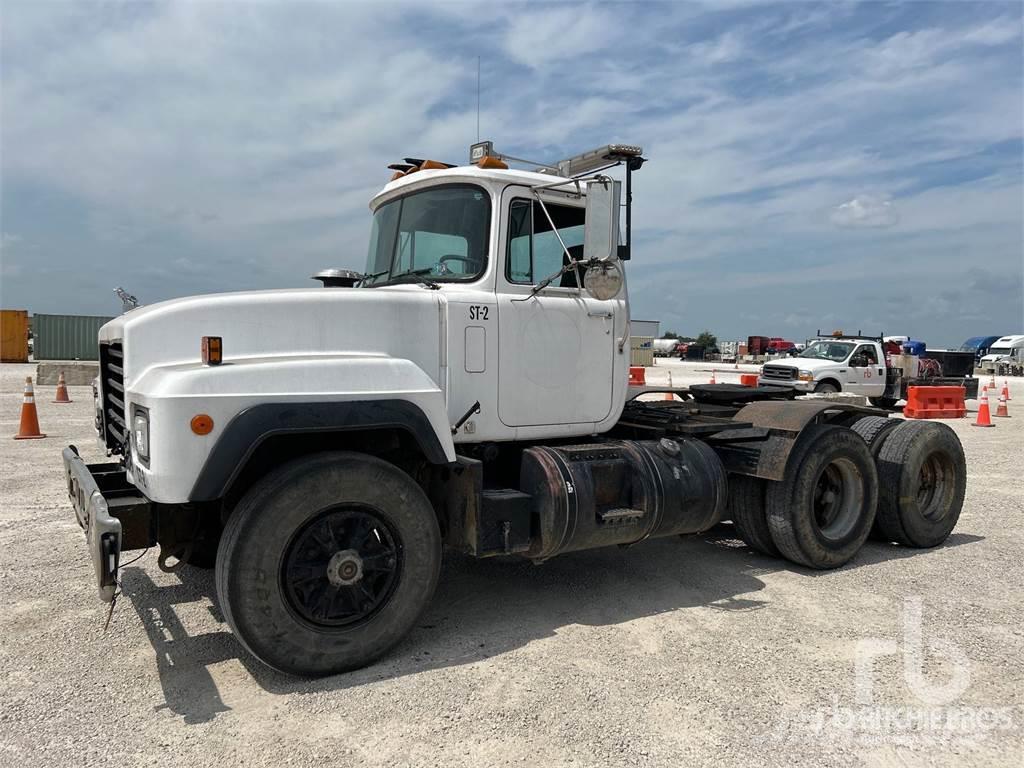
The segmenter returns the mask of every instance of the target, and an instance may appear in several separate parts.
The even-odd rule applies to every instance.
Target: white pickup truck
[[[875,406],[891,407],[906,396],[908,386],[915,385],[958,385],[966,387],[966,397],[975,397],[977,393],[977,380],[971,377],[943,376],[943,364],[932,358],[897,354],[897,362],[886,355],[881,337],[858,336],[822,337],[812,342],[796,357],[764,365],[758,380],[759,385],[783,386],[805,393],[849,392],[867,396]]]

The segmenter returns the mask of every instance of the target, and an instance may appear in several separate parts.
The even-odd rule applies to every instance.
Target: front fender
[[[301,355],[282,357],[233,360],[217,367],[192,364],[150,368],[127,394],[128,404],[146,407],[150,417],[150,460],[145,464],[132,457],[129,467],[130,480],[155,502],[180,503],[218,498],[252,451],[269,436],[284,433],[336,431],[374,427],[397,427],[409,431],[430,461],[445,464],[455,459],[444,395],[434,380],[413,362],[384,355]],[[190,428],[191,419],[200,412],[211,417],[215,427],[209,435],[196,435]]]

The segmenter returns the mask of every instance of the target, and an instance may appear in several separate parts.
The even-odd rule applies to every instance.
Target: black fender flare
[[[273,435],[337,432],[372,429],[400,429],[409,433],[419,446],[427,460],[434,464],[446,465],[450,463],[439,439],[424,412],[416,404],[400,399],[284,403],[266,403],[253,406],[238,413],[225,427],[198,475],[189,496],[190,502],[211,501],[222,498],[258,446]]]

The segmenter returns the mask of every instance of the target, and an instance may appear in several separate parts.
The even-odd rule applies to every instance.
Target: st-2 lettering
[[[471,305],[469,309],[469,316],[470,320],[488,320],[488,314],[489,306]]]

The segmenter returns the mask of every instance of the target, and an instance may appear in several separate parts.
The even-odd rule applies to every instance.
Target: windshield
[[[447,185],[413,193],[380,206],[374,213],[367,260],[365,286],[425,278],[435,281],[465,280],[474,278],[483,272],[487,264],[490,209],[490,199],[483,189],[470,185]]]
[[[1010,347],[993,347],[989,349],[989,354],[994,355],[1010,355],[1012,350]]]
[[[852,350],[854,345],[852,343],[828,341],[814,341],[805,350],[797,356],[801,358],[826,359],[835,362],[841,362],[846,359]]]

